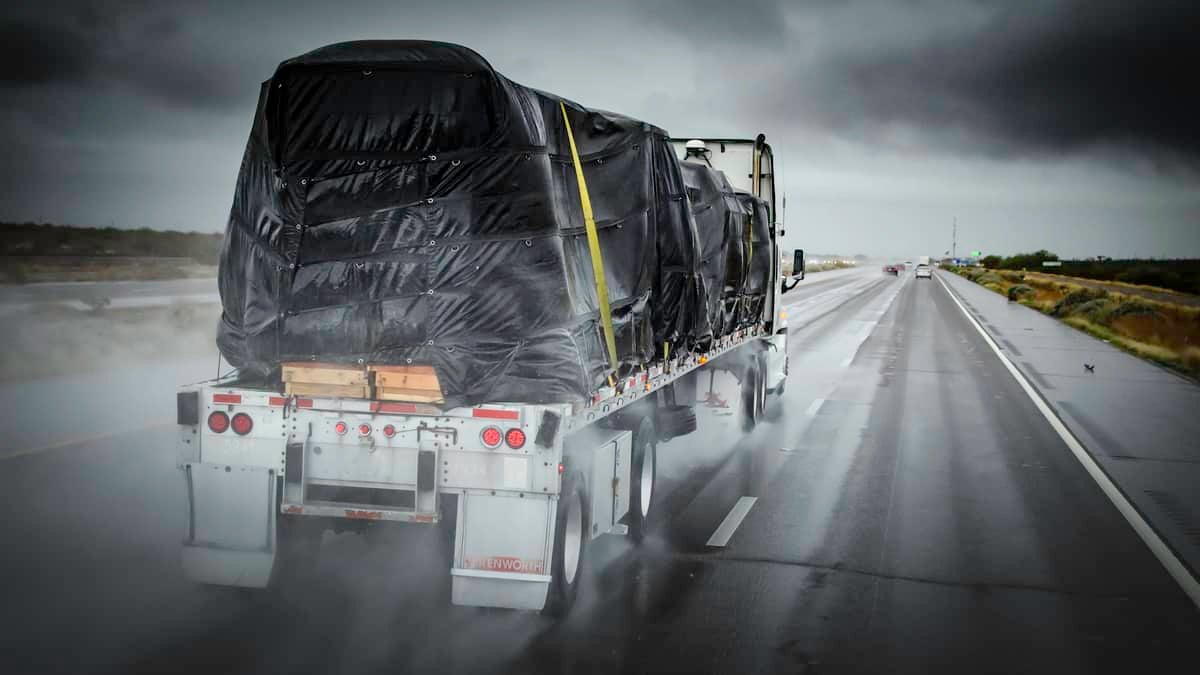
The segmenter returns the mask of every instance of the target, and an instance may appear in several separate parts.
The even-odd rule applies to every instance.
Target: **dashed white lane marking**
[[[816,416],[826,399],[822,398],[815,398],[805,411],[805,415],[811,417]]]
[[[743,496],[738,500],[707,542],[706,545],[710,547],[725,547],[757,500],[756,497]]]
[[[1006,368],[1088,473],[1169,573],[1196,605],[1200,607],[1200,583],[1192,576],[1184,565],[1113,482],[1024,376],[1008,358],[938,274],[934,276]]]

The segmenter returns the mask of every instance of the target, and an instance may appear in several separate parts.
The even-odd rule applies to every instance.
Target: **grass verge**
[[[1067,281],[1062,277],[1052,279],[1011,271],[1001,271],[962,267],[949,267],[951,271],[1019,303],[1060,319],[1072,327],[1104,340],[1130,353],[1195,378],[1200,378],[1200,309],[1179,304],[1143,298],[1087,287]]]

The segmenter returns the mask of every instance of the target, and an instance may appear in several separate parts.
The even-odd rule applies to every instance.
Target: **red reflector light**
[[[208,425],[211,431],[215,433],[223,433],[229,428],[230,422],[229,417],[223,412],[217,411],[210,414],[208,418]]]
[[[231,425],[235,433],[242,435],[248,434],[253,429],[253,423],[250,416],[244,413],[237,413],[232,417]]]
[[[386,437],[390,438],[394,436],[396,431],[394,425],[389,424],[385,425],[382,431],[385,436]]]
[[[565,471],[565,466],[563,463],[559,463],[557,467],[558,473],[562,475]]]
[[[371,435],[371,425],[363,423],[358,426],[358,431],[359,435],[365,437]]]
[[[493,409],[485,408],[474,408],[471,415],[476,418],[501,419],[519,419],[519,412],[514,410]]]
[[[336,423],[334,428],[337,434],[343,435],[347,432],[348,428],[347,424],[343,420]]]
[[[506,443],[513,449],[520,449],[526,443],[526,435],[521,429],[513,428],[508,430],[505,436]]]
[[[500,429],[493,426],[489,426],[484,429],[481,434],[481,438],[482,442],[486,447],[491,448],[497,447],[502,442],[502,435]]]
[[[213,395],[213,403],[224,404],[241,404],[241,394],[225,394],[217,393]]]

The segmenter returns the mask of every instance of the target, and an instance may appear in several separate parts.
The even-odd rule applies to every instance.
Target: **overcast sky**
[[[328,43],[360,39],[435,39],[468,45],[515,81],[655,123],[677,136],[744,136],[765,132],[780,160],[787,198],[787,241],[812,251],[908,256],[949,250],[952,221],[958,219],[958,249],[1002,253],[1046,247],[1067,256],[1200,256],[1200,80],[1192,69],[1200,57],[1200,1],[969,0],[872,2],[708,0],[541,2],[435,0],[219,2],[61,2],[46,0],[5,8],[0,24],[0,220],[223,231],[258,89],[280,61]]]

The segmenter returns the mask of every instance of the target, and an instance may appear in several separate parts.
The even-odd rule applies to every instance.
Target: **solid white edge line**
[[[741,496],[705,544],[710,547],[725,547],[757,500],[757,497]]]
[[[1191,575],[1186,567],[1113,482],[1024,376],[1007,357],[974,317],[959,300],[938,273],[935,277],[944,289],[1016,380],[1038,409],[1109,499],[1181,588],[1196,605],[1200,608],[1200,582]]]

